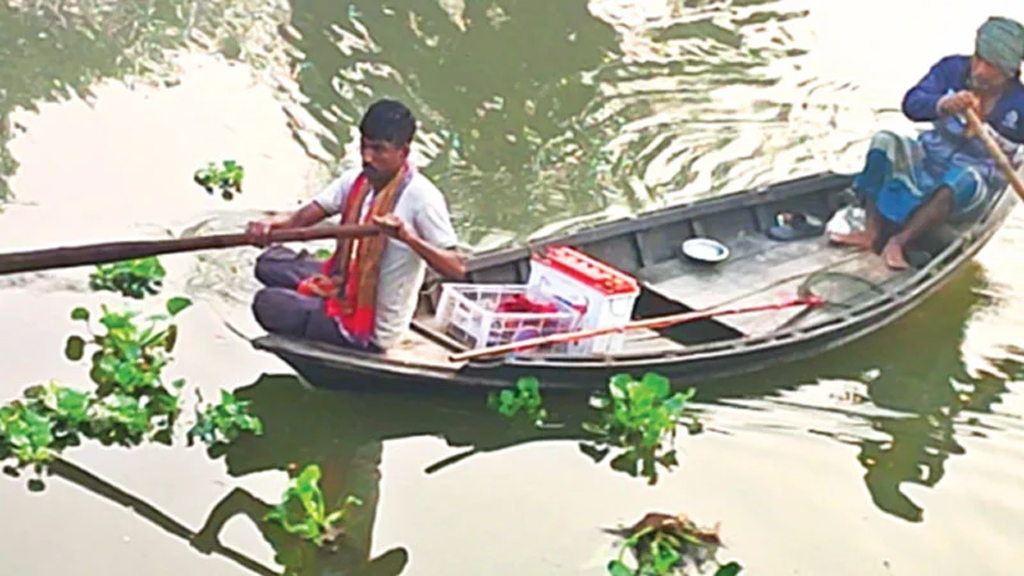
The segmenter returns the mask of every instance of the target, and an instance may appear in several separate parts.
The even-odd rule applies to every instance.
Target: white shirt
[[[375,323],[372,340],[376,345],[386,349],[394,345],[410,323],[415,312],[419,290],[424,280],[426,264],[406,243],[389,237],[381,258],[377,289]],[[453,249],[458,243],[444,196],[436,186],[418,171],[414,171],[412,177],[396,203],[393,212],[420,238],[441,249]],[[345,205],[349,191],[362,170],[358,168],[348,170],[325,187],[313,200],[331,216],[339,214]],[[368,193],[360,214],[365,215],[374,194]]]

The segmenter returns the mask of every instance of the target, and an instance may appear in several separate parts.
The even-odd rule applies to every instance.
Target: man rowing
[[[251,307],[258,323],[269,332],[325,342],[336,345],[378,352],[393,346],[412,320],[427,264],[446,278],[461,279],[466,275],[462,258],[454,250],[458,242],[443,195],[429,179],[410,166],[408,155],[416,128],[413,114],[397,100],[379,100],[368,108],[360,123],[362,168],[350,169],[325,187],[312,201],[292,212],[249,223],[247,231],[255,245],[266,246],[270,231],[310,226],[339,213],[343,224],[377,224],[386,234],[358,239],[339,239],[334,255],[320,262],[306,252],[299,254],[282,246],[269,247],[256,261],[255,275],[266,287],[257,292]]]
[[[977,216],[989,203],[994,193],[1006,186],[1007,181],[981,139],[970,133],[962,115],[968,109],[975,110],[994,139],[1014,165],[1020,165],[1018,153],[1024,140],[1024,87],[1020,80],[1020,69],[1024,54],[1024,27],[1018,22],[1002,17],[991,17],[978,29],[974,54],[949,56],[939,60],[921,80],[906,93],[902,105],[903,112],[911,121],[930,121],[934,125],[915,139],[886,131],[879,132],[872,139],[863,170],[854,180],[853,188],[867,208],[865,229],[831,236],[834,242],[875,250],[883,243],[881,254],[886,264],[893,269],[908,268],[904,250],[907,244],[937,224],[950,220],[967,220]],[[897,229],[888,239],[882,238],[883,228]]]

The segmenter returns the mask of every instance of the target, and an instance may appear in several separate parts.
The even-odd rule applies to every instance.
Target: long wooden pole
[[[986,147],[1008,179],[1010,184],[1022,200],[1024,200],[1024,183],[1020,176],[1010,163],[1006,156],[990,134],[985,130],[982,122],[975,110],[968,108],[966,112],[966,117],[971,131],[979,136],[982,140]]]
[[[662,328],[673,325],[720,316],[782,309],[798,305],[814,306],[825,304],[825,300],[815,297],[807,297],[779,303],[737,308],[703,310],[662,316],[630,322],[623,325],[598,328],[531,338],[519,341],[457,353],[449,356],[451,361],[456,362],[487,356],[509,353],[548,344],[567,342],[617,332],[644,328],[653,329]]]
[[[157,255],[211,249],[218,249],[251,245],[251,238],[243,233],[232,233],[179,239],[104,243],[0,254],[0,275],[93,264],[102,264]],[[269,234],[269,243],[276,243],[322,239],[372,236],[382,232],[376,225],[348,225],[322,226],[274,231]]]

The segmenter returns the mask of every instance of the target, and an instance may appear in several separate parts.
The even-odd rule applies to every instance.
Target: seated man
[[[831,236],[833,241],[875,250],[886,220],[898,230],[885,242],[881,256],[892,269],[906,269],[905,245],[933,226],[949,219],[966,219],[977,215],[988,203],[993,192],[1006,186],[1007,180],[979,137],[969,133],[962,115],[969,107],[974,109],[1012,163],[1019,144],[1024,143],[1024,89],[1019,78],[1020,65],[1024,57],[1024,27],[1012,20],[994,17],[986,21],[978,32],[973,56],[951,56],[941,59],[918,84],[908,91],[902,104],[903,113],[913,121],[932,121],[933,127],[914,139],[883,131],[873,136],[863,171],[854,179],[853,188],[864,202],[867,215],[865,229]]]
[[[250,223],[247,230],[255,245],[266,246],[269,231],[310,226],[339,213],[343,224],[376,223],[386,234],[358,239],[339,240],[337,250],[326,263],[277,245],[267,250],[257,259],[255,275],[267,287],[256,293],[252,307],[256,319],[266,331],[379,352],[395,344],[412,319],[425,273],[424,261],[445,278],[461,279],[466,275],[462,258],[452,250],[458,244],[444,197],[434,184],[407,163],[416,123],[410,111],[398,101],[380,100],[369,108],[360,122],[362,169],[350,169],[328,185],[315,199],[293,212]]]

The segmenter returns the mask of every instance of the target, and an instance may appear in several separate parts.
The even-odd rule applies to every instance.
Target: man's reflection
[[[275,561],[282,566],[286,575],[393,576],[401,573],[408,561],[408,552],[402,547],[390,549],[378,557],[370,559],[373,525],[379,497],[380,469],[382,443],[372,441],[319,463],[323,474],[320,484],[329,513],[338,508],[347,495],[355,496],[363,502],[346,517],[342,536],[335,545],[319,548],[308,541],[288,532],[277,523],[267,522],[263,519],[274,506],[257,498],[244,489],[236,487],[214,507],[204,525],[193,538],[193,546],[207,553],[219,544],[217,536],[227,521],[238,514],[246,515],[261,532],[265,540],[275,550]]]
[[[969,321],[977,299],[971,288],[981,282],[979,268],[972,266],[926,302],[907,319],[868,338],[807,363],[800,371],[815,378],[827,374],[847,374],[852,380],[869,369],[878,369],[878,378],[867,382],[868,396],[875,406],[902,412],[901,416],[866,416],[873,430],[887,434],[891,439],[862,438],[855,443],[861,448],[857,458],[866,471],[864,479],[873,501],[883,511],[913,522],[923,521],[923,510],[903,492],[903,483],[934,487],[944,477],[946,460],[952,455],[962,455],[966,451],[956,438],[956,427],[965,425],[957,420],[966,412],[990,412],[992,406],[1007,389],[1003,379],[990,376],[973,377],[967,374],[961,351],[963,328]],[[1021,370],[1012,362],[1002,362],[998,369],[1007,373]],[[922,326],[927,326],[927,334],[922,334]]]
[[[498,449],[536,439],[581,436],[579,423],[554,430],[541,430],[524,421],[507,419],[486,408],[486,399],[480,395],[431,396],[429,402],[414,394],[362,394],[313,390],[289,376],[266,376],[235,392],[237,399],[251,401],[254,410],[264,422],[263,436],[243,435],[233,444],[210,456],[224,456],[229,474],[238,477],[269,470],[288,471],[291,475],[316,462],[323,472],[319,484],[330,512],[339,508],[347,495],[357,496],[363,502],[344,523],[344,534],[338,551],[323,551],[263,519],[276,503],[266,503],[240,487],[234,489],[214,507],[192,543],[201,550],[211,550],[217,545],[219,532],[230,519],[240,514],[248,517],[274,549],[277,562],[285,567],[285,574],[306,575],[398,575],[409,560],[405,548],[393,548],[371,560],[372,536],[380,490],[383,440],[424,435],[443,435],[450,445],[472,446],[472,450],[427,467],[428,475],[455,464],[468,454]],[[560,406],[587,407],[578,398],[550,398],[550,409],[572,419]]]

